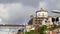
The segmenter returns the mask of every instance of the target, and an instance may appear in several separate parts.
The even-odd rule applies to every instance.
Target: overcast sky
[[[28,22],[30,17],[30,15],[35,15],[35,12],[41,8],[42,7],[47,10],[48,10],[49,14],[49,15],[54,14],[51,16],[56,15],[58,14],[55,14],[51,13],[51,10],[60,10],[60,0],[0,0],[0,23],[3,24],[1,23],[8,24],[23,24]]]

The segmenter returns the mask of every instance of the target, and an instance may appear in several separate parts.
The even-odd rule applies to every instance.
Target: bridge
[[[12,24],[0,24],[0,34],[12,34],[13,32],[17,32],[19,30],[23,30],[25,26],[24,25]]]

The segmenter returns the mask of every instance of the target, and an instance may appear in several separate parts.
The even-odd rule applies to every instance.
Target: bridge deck
[[[12,24],[0,24],[0,26],[20,26],[24,27],[24,25]]]

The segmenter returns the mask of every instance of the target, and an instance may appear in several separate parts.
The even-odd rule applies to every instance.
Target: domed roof
[[[40,10],[36,11],[36,13],[39,12],[48,12],[48,11],[43,9],[42,7]]]

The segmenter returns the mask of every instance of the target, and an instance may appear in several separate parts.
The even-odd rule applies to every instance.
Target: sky
[[[29,19],[30,19],[30,15],[35,15],[36,13],[35,12],[41,8],[43,8],[47,10],[48,10],[48,12],[50,16],[53,16],[60,15],[58,14],[53,13],[50,11],[55,10],[60,10],[60,0],[0,0],[0,24],[23,24],[28,23]],[[52,14],[53,15],[51,15],[51,14]]]

